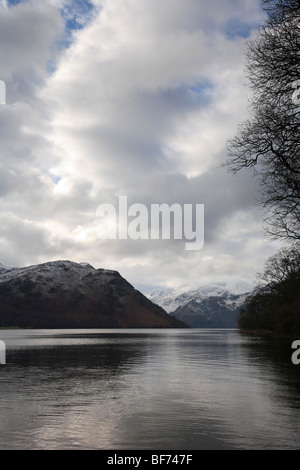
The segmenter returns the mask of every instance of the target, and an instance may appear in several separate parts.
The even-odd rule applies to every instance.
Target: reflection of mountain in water
[[[15,330],[3,331],[8,353],[7,364],[0,375],[1,383],[0,406],[1,410],[0,431],[0,449],[133,449],[232,449],[299,448],[298,429],[300,413],[299,386],[300,382],[299,369],[290,363],[290,348],[271,349],[272,343],[243,337],[237,330],[176,329],[145,330]]]
[[[84,381],[96,375],[100,377],[103,373],[106,377],[106,373],[114,374],[123,372],[133,364],[138,363],[145,354],[145,343],[143,339],[146,335],[130,334],[102,334],[68,334],[39,336],[39,342],[35,341],[36,337],[32,336],[32,342],[25,346],[8,348],[8,359],[9,363],[24,367],[37,368],[36,370],[41,372],[45,371],[51,378],[51,370],[56,375],[60,371],[64,374],[80,373],[79,379]]]

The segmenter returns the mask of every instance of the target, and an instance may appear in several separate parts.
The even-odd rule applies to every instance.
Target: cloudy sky
[[[248,117],[250,94],[244,72],[245,41],[254,35],[263,17],[259,0],[108,0],[0,0],[0,79],[6,83],[6,104],[0,106],[0,263],[11,266],[23,266],[58,259],[88,262],[97,268],[117,269],[131,284],[176,286],[243,279],[252,282],[264,263],[278,248],[264,236],[262,214],[256,203],[260,193],[251,173],[229,174],[222,165],[226,160],[226,141],[236,133],[237,126]],[[140,203],[150,210],[153,204],[205,205],[205,241],[202,250],[186,251],[184,240],[100,239],[98,229],[101,222],[96,215],[98,205],[110,204],[118,208],[119,196],[127,196],[129,205]]]

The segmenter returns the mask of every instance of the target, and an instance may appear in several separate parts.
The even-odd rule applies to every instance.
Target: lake
[[[6,364],[0,366],[0,449],[48,449],[96,449],[174,450],[271,449],[300,449],[300,367],[291,362],[291,344],[270,342],[244,336],[238,330],[214,329],[154,330],[0,330],[0,338],[6,345]]]

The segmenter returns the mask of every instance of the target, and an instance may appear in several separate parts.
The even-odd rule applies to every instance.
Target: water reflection
[[[243,347],[246,351],[250,361],[251,362],[258,365],[257,369],[257,373],[272,383],[270,399],[277,403],[285,402],[286,406],[292,409],[298,410],[300,403],[300,366],[294,365],[291,359],[293,351],[291,347],[292,341],[274,340],[263,340],[259,338],[249,337],[244,334],[240,335],[246,339],[243,343]]]
[[[298,448],[297,431],[300,417],[299,390],[300,383],[299,370],[290,361],[291,350],[275,351],[270,344],[245,337],[234,330],[118,330],[41,331],[2,331],[7,347],[7,365],[0,369],[0,449],[8,449],[175,449],[211,449]]]

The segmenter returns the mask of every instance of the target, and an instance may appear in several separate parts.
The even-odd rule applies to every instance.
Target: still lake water
[[[6,343],[6,365],[0,366],[0,449],[94,449],[139,450],[252,449],[300,449],[300,367],[291,363],[291,344],[280,343],[277,347],[268,342],[243,336],[236,330],[219,330],[199,329],[175,330],[0,330],[0,339]]]

